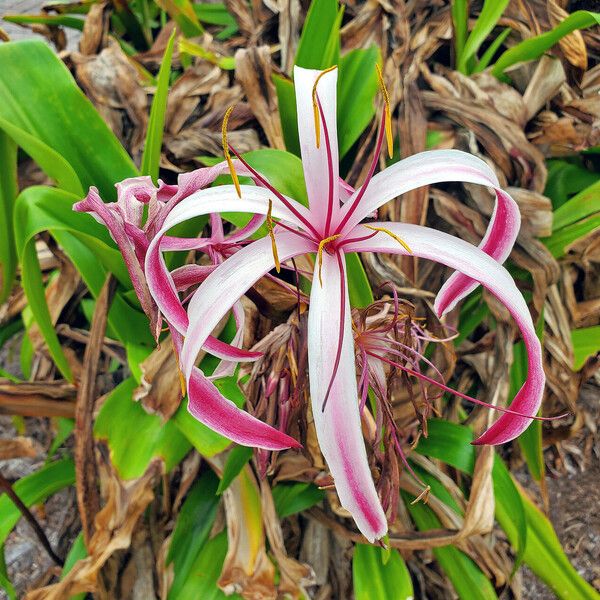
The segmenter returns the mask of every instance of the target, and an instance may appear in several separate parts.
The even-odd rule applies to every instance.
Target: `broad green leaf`
[[[557,231],[547,238],[541,240],[555,258],[559,258],[563,256],[569,246],[578,240],[581,239],[600,228],[600,212],[596,214],[571,225],[566,226]]]
[[[66,67],[45,43],[35,40],[27,40],[0,45],[0,128],[5,129],[6,123],[38,140],[43,147],[50,148],[64,159],[76,176],[83,190],[94,184],[106,200],[115,198],[114,182],[136,175],[137,171],[131,159],[73,79]],[[32,154],[33,158],[46,170],[39,157]],[[56,178],[56,174],[48,173],[51,177]],[[70,187],[70,191],[81,193]]]
[[[460,311],[460,315],[458,331],[458,335],[453,342],[457,347],[474,332],[477,327],[486,319],[490,312],[487,303],[483,300],[481,288],[478,288],[463,302]]]
[[[432,551],[437,561],[451,582],[457,594],[461,600],[496,600],[497,596],[493,587],[488,578],[471,558],[453,546],[446,546],[432,549]],[[403,491],[402,495],[411,517],[419,530],[424,531],[441,528],[441,524],[434,512],[427,506],[422,503],[411,504],[413,497]]]
[[[36,135],[28,133],[27,131],[16,126],[8,120],[4,119],[0,115],[0,128],[19,146],[32,158],[36,161],[41,168],[50,178],[54,180],[57,186],[78,196],[83,196],[83,188],[77,175],[70,164],[57,152],[38,138]]]
[[[582,220],[590,216],[600,212],[600,181],[597,181],[567,201],[554,211],[553,216],[553,232]]]
[[[158,179],[164,127],[171,71],[171,65],[176,32],[175,28],[169,38],[161,63],[157,79],[157,85],[151,108],[142,160],[141,173],[150,176],[156,185]]]
[[[23,503],[28,507],[44,501],[50,496],[60,490],[75,483],[75,470],[73,461],[69,459],[62,459],[43,467],[37,471],[22,478],[14,484],[13,489]],[[20,511],[4,493],[0,498],[0,514],[2,518],[0,522],[0,547],[4,544],[7,537],[21,517]]]
[[[577,329],[571,331],[571,336],[573,347],[574,358],[573,365],[573,370],[576,371],[580,370],[588,359],[595,354],[600,351],[600,326],[594,326],[590,327]]]
[[[531,474],[536,481],[541,481],[545,474],[545,466],[543,458],[542,435],[541,422],[534,420],[527,429],[518,439],[518,442]],[[513,363],[510,370],[510,382],[509,397],[513,398],[521,387],[527,375],[527,353],[523,342],[521,341],[513,345]]]
[[[508,0],[484,0],[483,7],[474,27],[470,33],[465,43],[464,47],[457,60],[457,69],[464,74],[469,74],[475,66],[475,60],[480,47],[494,28],[508,4]]]
[[[420,454],[438,459],[466,473],[472,474],[475,466],[475,451],[471,443],[473,439],[473,434],[470,428],[439,419],[428,419],[428,436],[420,438],[416,450]]]
[[[301,155],[297,122],[297,111],[294,85],[292,80],[274,73],[272,78],[277,94],[279,110],[285,144],[287,151],[299,156]]]
[[[475,464],[475,448],[471,444],[473,437],[472,431],[468,427],[439,419],[429,419],[428,424],[428,438],[420,438],[416,452],[439,460],[465,473],[472,475]],[[515,530],[515,535],[512,542],[517,554],[517,563],[521,558],[525,550],[527,535],[526,519],[520,496],[510,478],[506,479],[502,470],[503,464],[500,458],[496,455],[492,473],[496,505],[495,514],[499,522],[503,527],[506,518],[510,518]]]
[[[253,449],[245,446],[236,445],[231,451],[227,457],[223,470],[223,473],[217,490],[217,494],[222,494],[239,474],[244,467],[251,460],[253,453]]]
[[[514,483],[502,459],[496,454],[492,471],[495,506],[495,517],[502,528],[506,531],[509,526],[513,536],[508,538],[516,552],[513,573],[519,568],[525,557],[525,553],[527,548],[528,532],[527,520],[522,497]]]
[[[145,471],[150,461],[156,456],[164,459],[167,472],[180,462],[190,449],[191,445],[171,419],[164,425],[159,416],[146,413],[142,406],[131,397],[137,385],[134,379],[130,377],[124,381],[110,393],[102,407],[95,423],[94,432],[96,439],[106,440],[110,450],[111,460],[122,479],[131,479],[141,476]],[[136,425],[132,433],[132,424]]]
[[[278,483],[272,490],[273,498],[277,514],[282,519],[286,517],[308,509],[322,501],[325,496],[325,492],[313,484],[305,482],[295,482],[293,483]]]
[[[376,65],[381,59],[380,51],[375,45],[367,49],[355,49],[344,55],[339,62],[338,93],[338,111],[337,120],[339,152],[340,158],[344,157],[359,138],[375,116],[375,99],[378,93],[379,86],[376,70]]]
[[[12,222],[13,208],[18,191],[17,176],[17,146],[9,136],[0,130],[0,287],[0,305],[4,302],[10,294],[16,273],[17,261]]]
[[[199,21],[194,9],[191,0],[156,0],[156,2],[162,9],[166,11],[169,15],[176,23],[186,37],[195,37],[203,34],[204,30]]]
[[[521,62],[524,62],[536,59],[540,57],[557,43],[565,36],[578,29],[584,29],[596,25],[600,23],[600,14],[581,10],[571,14],[560,23],[553,29],[538,36],[524,40],[503,53],[495,64],[492,69],[492,74],[497,77],[501,77],[507,68]]]
[[[556,211],[572,196],[581,192],[593,184],[599,181],[600,177],[598,173],[591,172],[583,166],[580,158],[572,159],[568,160],[562,159],[547,160],[548,175],[544,194],[551,199],[553,207]],[[556,223],[556,219],[554,219],[554,227],[557,228]]]
[[[67,15],[63,15],[43,14],[39,15],[17,14],[12,15],[5,15],[1,18],[8,22],[22,25],[37,24],[56,26],[61,26],[75,29],[81,31],[83,30],[84,23],[84,19]]]
[[[0,588],[5,590],[8,600],[17,600],[16,592],[8,576],[5,558],[4,546],[2,545],[0,548]]]
[[[219,499],[216,493],[218,481],[217,477],[210,471],[206,471],[194,484],[190,490],[177,518],[167,558],[167,564],[173,563],[174,578],[167,597],[171,600],[179,600],[182,596],[183,590],[197,582],[196,575],[193,571],[197,557],[207,541],[216,516]]]
[[[336,0],[314,0],[310,5],[299,41],[295,64],[301,67],[309,69],[324,69],[339,63],[340,43],[340,28],[343,11]]]
[[[226,531],[223,531],[207,542],[195,557],[187,578],[185,582],[178,590],[176,600],[243,600],[237,592],[226,596],[219,588],[217,584],[219,579],[227,551],[228,543]],[[174,597],[169,595],[170,599]]]
[[[57,366],[68,380],[72,376],[51,321],[45,298],[42,277],[35,247],[35,236],[42,231],[49,231],[65,251],[81,274],[84,281],[94,296],[99,294],[108,271],[115,272],[121,281],[131,286],[119,252],[115,249],[105,228],[87,215],[74,212],[71,207],[78,197],[55,188],[39,186],[27,188],[19,195],[15,203],[14,226],[17,251],[21,265],[21,282],[29,302],[29,306]],[[110,309],[108,319],[111,327],[121,340],[151,341],[145,316],[131,307],[117,294]]]
[[[388,560],[385,560],[385,550],[379,546],[363,544],[356,544],[354,551],[352,563],[353,579],[355,600],[412,600],[414,596],[413,586],[408,569],[404,561],[397,550],[392,550]]]
[[[345,255],[348,280],[348,289],[351,306],[359,308],[363,308],[371,304],[374,300],[370,284],[365,271],[358,254],[353,253],[349,253]]]
[[[451,10],[454,33],[455,51],[455,55],[457,59],[463,54],[463,50],[466,42],[468,31],[469,5],[468,0],[453,0]]]
[[[524,561],[539,578],[546,583],[561,600],[598,600],[600,596],[577,572],[570,563],[562,548],[551,523],[524,493],[519,491],[524,509],[527,522],[527,541]],[[501,520],[497,512],[496,515],[510,542],[514,545],[518,534],[512,515],[508,512]],[[504,481],[513,480],[506,466],[500,461],[496,462],[493,476],[497,478],[500,472]]]

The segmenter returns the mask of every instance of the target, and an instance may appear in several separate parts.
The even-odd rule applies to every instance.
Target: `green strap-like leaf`
[[[95,422],[94,431],[95,438],[107,440],[111,453],[111,459],[122,479],[129,479],[141,476],[145,471],[150,461],[155,457],[163,458],[168,471],[178,464],[191,448],[191,444],[180,432],[172,420],[163,424],[159,416],[146,413],[140,403],[133,400],[132,394],[138,383],[132,378],[128,378],[113,390],[105,401]],[[135,435],[132,435],[132,424],[135,424]]]
[[[232,482],[239,474],[244,467],[250,460],[253,453],[253,449],[249,447],[236,445],[231,451],[228,456],[223,469],[223,473],[216,493],[219,495],[223,493],[229,486]]]
[[[480,14],[473,28],[466,41],[461,53],[458,57],[457,68],[460,72],[467,74],[472,71],[475,66],[475,61],[478,50],[496,25],[507,5],[509,0],[485,0]]]
[[[151,176],[155,184],[157,184],[162,144],[171,70],[172,57],[175,39],[177,31],[173,30],[167,44],[163,57],[158,75],[156,90],[152,104],[148,126],[142,160],[141,170],[142,174]]]
[[[409,572],[404,561],[397,550],[392,550],[390,555],[386,558],[386,551],[378,546],[362,544],[356,544],[352,563],[353,579],[355,600],[412,600],[414,596],[412,583]]]
[[[75,482],[75,470],[73,461],[69,459],[64,459],[52,463],[29,475],[22,478],[14,484],[13,489],[23,503],[28,507],[44,501],[51,495]],[[7,537],[21,517],[20,511],[4,493],[0,498],[0,514],[2,518],[0,522],[0,546],[4,544]]]
[[[582,328],[571,331],[571,336],[572,340],[574,357],[573,364],[573,370],[578,371],[583,367],[588,358],[600,352],[600,326],[591,326],[593,327]]]
[[[0,128],[12,127],[11,138],[18,130],[24,139],[15,141],[24,147],[50,176],[58,181],[60,186],[79,195],[90,186],[95,185],[106,200],[115,198],[114,182],[137,175],[134,164],[119,142],[78,86],[65,66],[46,43],[36,40],[27,40],[0,45]],[[55,172],[51,173],[48,168],[40,159],[40,149],[51,149],[64,160],[62,165],[54,165]],[[26,135],[38,140],[38,155],[33,154],[31,148],[25,148]],[[67,184],[67,170],[72,180]],[[60,179],[56,170],[62,171]],[[54,156],[54,163],[61,162]]]
[[[588,28],[600,23],[600,14],[581,10],[571,14],[552,30],[535,37],[527,39],[507,50],[502,54],[492,69],[492,74],[497,77],[501,77],[507,68],[518,63],[533,60],[540,57],[557,43],[564,37],[576,30]]]
[[[12,222],[13,208],[17,193],[17,146],[9,136],[0,130],[0,287],[0,305],[4,302],[10,294],[16,272],[17,262]]]

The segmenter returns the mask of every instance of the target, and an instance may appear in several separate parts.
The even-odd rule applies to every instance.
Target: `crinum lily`
[[[514,244],[520,224],[519,210],[510,196],[500,188],[495,174],[483,161],[471,155],[455,150],[425,152],[401,161],[374,175],[385,138],[391,151],[391,132],[389,102],[383,85],[385,102],[375,155],[363,186],[352,192],[339,179],[336,122],[336,96],[337,70],[318,71],[294,68],[301,153],[309,204],[308,208],[276,191],[231,148],[223,143],[227,160],[232,151],[258,181],[261,187],[235,184],[204,189],[184,199],[172,210],[147,251],[146,266],[149,288],[161,311],[185,338],[180,358],[190,395],[200,392],[193,385],[196,357],[207,337],[236,300],[266,274],[297,255],[316,253],[308,321],[309,372],[312,413],[320,446],[333,477],[341,503],[352,515],[359,529],[370,542],[383,536],[387,530],[387,522],[372,477],[362,434],[345,256],[348,252],[387,252],[430,259],[456,270],[438,294],[435,305],[438,315],[446,312],[481,283],[506,306],[519,327],[528,352],[528,377],[509,408],[475,443],[498,444],[514,439],[527,427],[540,406],[545,379],[542,367],[542,352],[527,305],[508,272],[501,266]],[[161,239],[174,225],[202,214],[226,211],[266,215],[271,233],[236,252],[207,277],[191,298],[186,316],[179,319],[169,313],[171,306],[177,306],[176,291],[161,254]],[[419,186],[452,181],[475,183],[493,189],[497,199],[486,235],[478,248],[443,232],[412,224],[363,221],[387,201]],[[237,411],[238,418],[220,421],[211,417],[211,426],[238,443],[264,447],[264,430],[254,432],[243,411]]]
[[[158,342],[164,316],[171,332],[174,350],[179,356],[183,343],[181,318],[187,319],[183,304],[175,294],[176,305],[170,305],[167,313],[161,314],[160,307],[154,300],[148,288],[145,267],[146,254],[152,241],[175,206],[191,194],[211,184],[219,174],[227,171],[227,164],[208,168],[202,168],[179,176],[177,185],[169,185],[162,182],[156,188],[150,177],[142,176],[127,179],[117,184],[117,202],[104,203],[95,187],[90,188],[87,197],[73,205],[74,210],[87,213],[106,226],[122,255],[140,305],[148,317],[153,335]],[[245,351],[240,348],[244,329],[243,309],[239,303],[231,305],[238,330],[230,345],[210,335],[203,343],[204,349],[222,360],[211,378],[206,377],[199,368],[194,370],[191,383],[189,410],[195,417],[209,425],[218,425],[221,421],[236,417],[242,428],[250,428],[267,449],[301,446],[293,438],[275,430],[245,412],[240,420],[236,405],[224,398],[210,379],[231,374],[234,363],[256,360],[260,354]],[[199,250],[207,253],[213,265],[185,265],[174,270],[169,277],[177,291],[183,292],[204,280],[218,265],[239,248],[264,223],[264,216],[257,215],[243,228],[225,237],[220,215],[210,214],[211,236],[207,238],[183,238],[160,235],[160,250],[179,251]],[[238,166],[241,174],[250,175],[242,164]],[[170,317],[177,318],[177,327],[170,321]],[[144,219],[145,205],[148,213]],[[186,386],[182,383],[183,393]]]

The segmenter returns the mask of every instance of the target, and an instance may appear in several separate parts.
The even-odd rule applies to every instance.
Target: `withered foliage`
[[[437,147],[464,149],[486,161],[521,207],[523,225],[510,259],[517,268],[522,289],[530,293],[534,318],[544,315],[543,343],[548,384],[542,412],[550,416],[570,411],[569,419],[543,424],[544,444],[563,460],[573,436],[590,436],[591,417],[577,402],[581,386],[599,366],[594,358],[574,374],[571,329],[600,323],[600,230],[576,241],[558,261],[540,240],[552,232],[552,204],[544,194],[547,178],[546,159],[573,155],[600,143],[600,35],[596,29],[572,33],[542,59],[512,69],[510,86],[485,72],[467,76],[454,70],[450,3],[443,0],[347,0],[342,29],[342,52],[378,45],[402,157],[426,150],[427,133],[436,133]],[[227,526],[229,546],[218,586],[248,599],[310,596],[321,599],[349,597],[352,584],[349,564],[352,542],[364,541],[340,505],[317,443],[308,401],[306,328],[308,300],[293,284],[263,279],[243,299],[246,314],[245,347],[263,352],[263,358],[242,368],[247,410],[303,441],[303,451],[276,453],[256,449],[251,462],[227,489],[212,534]],[[100,598],[166,598],[174,573],[165,558],[174,524],[186,494],[202,468],[222,472],[228,452],[205,461],[194,451],[168,475],[158,458],[139,479],[121,480],[105,446],[93,439],[93,423],[105,395],[127,370],[124,348],[104,334],[110,302],[110,282],[98,302],[91,331],[78,330],[75,315],[86,290],[74,266],[49,236],[39,235],[38,253],[45,275],[60,271],[47,285],[46,299],[76,380],[75,386],[59,379],[35,325],[29,331],[34,354],[32,380],[22,384],[0,379],[0,415],[76,418],[75,445],[78,507],[87,553],[61,581],[27,591],[28,600],[59,598],[88,591]],[[426,419],[433,414],[456,421],[461,404],[458,398],[443,402],[434,390],[390,367],[385,370],[385,397],[378,398],[377,421],[366,410],[363,422],[373,473],[392,519],[389,544],[401,551],[426,597],[452,598],[450,585],[432,564],[429,550],[452,542],[472,558],[499,589],[507,585],[519,597],[519,578],[512,578],[513,556],[502,534],[493,530],[492,448],[480,449],[472,478],[467,479],[442,463],[414,454],[411,461],[440,480],[463,512],[464,518],[431,494],[426,500],[442,525],[438,530],[417,531],[399,495],[421,495],[424,487],[403,466],[402,457],[427,430]],[[227,72],[208,60],[195,59],[169,90],[160,174],[169,183],[180,173],[200,166],[199,157],[221,153],[221,123],[226,106],[236,105],[229,122],[229,141],[241,152],[267,147],[285,149],[272,75],[290,70],[307,7],[297,0],[225,0],[240,29],[235,36],[221,43],[208,32],[195,41],[215,56],[235,58],[235,72]],[[93,4],[76,51],[65,51],[64,31],[54,26],[34,26],[54,43],[77,82],[138,164],[141,158],[154,88],[146,75],[157,73],[173,24],[169,21],[147,50],[130,58],[112,33],[110,15],[120,1]],[[500,406],[507,402],[516,329],[504,307],[483,292],[497,326],[491,329],[484,322],[462,344],[435,343],[434,361],[446,381],[465,394],[478,385],[480,397]],[[381,208],[383,218],[436,226],[478,244],[493,210],[493,198],[479,186],[453,184],[418,189]],[[403,318],[421,323],[432,335],[443,338],[458,324],[456,311],[441,325],[432,311],[433,297],[448,274],[442,266],[408,257],[368,254],[362,260],[387,320],[392,299],[382,284],[389,281],[402,299]],[[168,422],[181,404],[180,378],[168,339],[141,364],[142,383],[134,395],[146,411]],[[498,25],[510,28],[514,42],[544,32],[565,17],[566,1],[512,1]],[[326,491],[325,500],[305,513],[280,520],[275,512],[271,486],[284,481],[314,482]],[[377,131],[374,124],[359,139],[347,180],[354,186],[363,181]],[[42,450],[34,440],[22,436],[0,441],[0,459],[38,456]],[[18,289],[0,310],[0,322],[9,322],[25,307],[23,292]],[[494,415],[475,406],[467,419],[477,432],[485,429]],[[356,327],[366,327],[370,312],[353,312]],[[261,502],[259,514],[248,514],[248,495]],[[516,446],[508,453],[516,465],[521,460]],[[396,446],[390,434],[395,429],[401,435]],[[182,66],[176,46],[173,66]],[[411,344],[409,325],[402,343]]]

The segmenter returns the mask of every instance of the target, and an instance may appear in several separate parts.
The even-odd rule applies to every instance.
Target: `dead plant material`
[[[0,439],[0,460],[12,459],[15,458],[32,458],[38,456],[41,450],[38,443],[37,445],[32,438],[21,436],[17,436],[13,438]]]
[[[108,459],[108,452],[105,448],[100,453],[101,458],[98,466],[104,491],[105,503],[101,510],[95,515],[93,533],[89,541],[87,557],[76,562],[66,577],[56,584],[35,590],[26,595],[26,600],[62,600],[80,592],[96,593],[99,589],[99,572],[113,554],[119,550],[129,548],[134,530],[145,509],[154,497],[153,488],[162,470],[162,462],[158,459],[152,460],[143,476],[126,482],[121,481]]]
[[[276,149],[285,150],[285,145],[278,108],[275,87],[272,82],[272,71],[270,51],[268,45],[245,49],[239,49],[235,55],[236,68],[235,77],[243,89],[251,109],[264,131],[270,146]]]
[[[159,415],[164,423],[178,410],[182,397],[178,361],[170,337],[161,343],[140,366],[142,373],[141,385],[134,391],[133,399],[141,402],[147,412]]]
[[[264,478],[260,483],[260,493],[264,527],[269,543],[280,573],[280,581],[278,587],[278,593],[295,599],[309,597],[305,587],[315,584],[315,575],[313,569],[308,565],[289,557],[286,550],[280,521],[276,513],[270,486]]]
[[[116,41],[111,39],[106,47],[96,54],[72,53],[71,58],[75,66],[77,79],[100,114],[133,157],[137,158],[141,153],[146,135],[148,104],[146,91],[142,87],[139,75],[132,62]]]
[[[98,372],[98,363],[107,322],[107,317],[113,295],[116,289],[116,281],[109,273],[97,299],[90,330],[90,338],[84,354],[83,369],[78,391],[75,415],[75,460],[77,499],[85,542],[88,549],[93,531],[93,520],[100,507],[100,501],[97,489],[97,475],[96,462],[94,454],[93,419],[95,396],[96,377]]]
[[[77,391],[74,385],[64,381],[21,383],[8,382],[0,380],[0,414],[16,415],[38,417],[62,417],[73,418],[75,413],[75,399]]]

